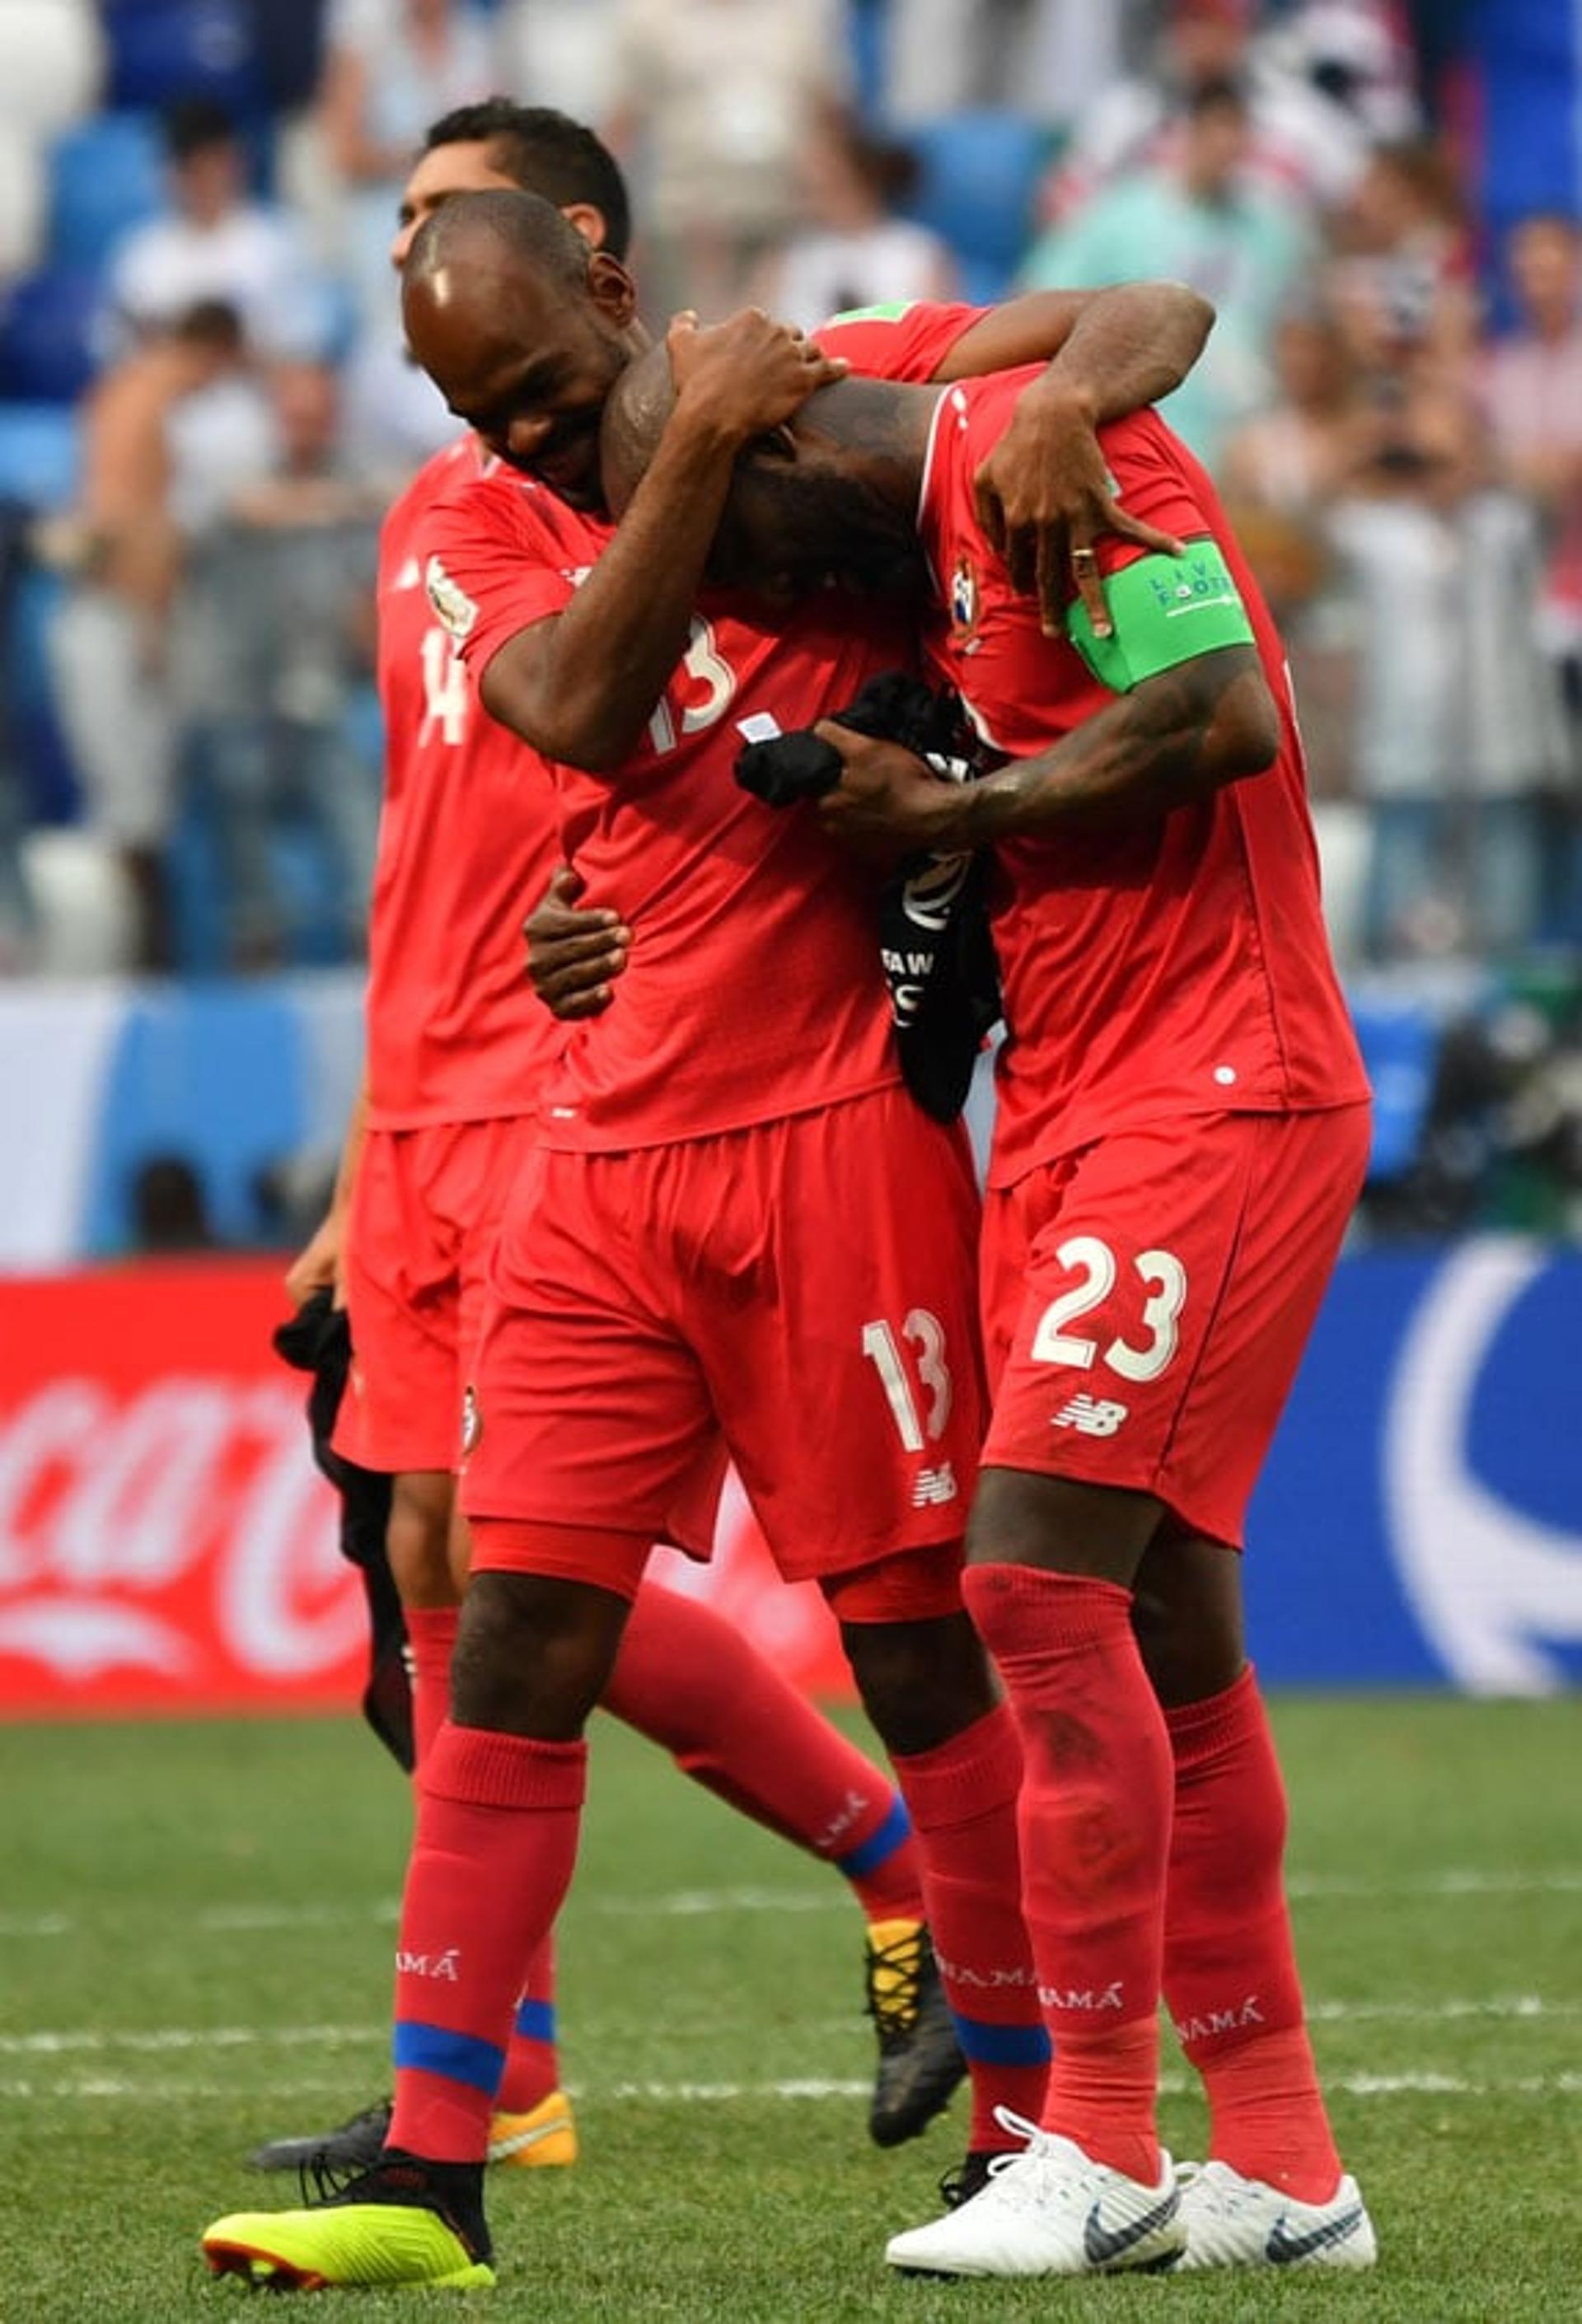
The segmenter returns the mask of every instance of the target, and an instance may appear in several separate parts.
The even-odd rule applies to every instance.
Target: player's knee
[[[867,1713],[892,1755],[909,1756],[938,1747],[994,1709],[996,1696],[985,1650],[965,1613],[929,1621],[843,1625],[843,1642]]]
[[[474,1577],[467,1590],[452,1661],[452,1714],[458,1724],[552,1741],[576,1739],[604,1691],[627,1612],[626,1601],[610,1592],[557,1579],[492,1571]]]
[[[967,1563],[1015,1563],[1131,1585],[1162,1511],[1159,1500],[1143,1492],[1013,1469],[990,1467],[981,1473],[967,1534]]]
[[[452,1575],[449,1545],[455,1483],[449,1472],[412,1472],[394,1479],[386,1542],[392,1573],[403,1605],[416,1608],[456,1604],[458,1595]]]
[[[1133,1627],[1149,1678],[1161,1702],[1169,1710],[1207,1700],[1233,1684],[1246,1664],[1239,1554],[1221,1544],[1186,1535],[1167,1524],[1138,1568],[1133,1603]]]

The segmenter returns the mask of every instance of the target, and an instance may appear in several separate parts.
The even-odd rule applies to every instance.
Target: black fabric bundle
[[[406,1633],[400,1600],[390,1570],[386,1542],[392,1489],[389,1476],[362,1468],[335,1452],[330,1441],[349,1372],[352,1351],[347,1314],[333,1305],[329,1288],[317,1290],[292,1318],[280,1325],[273,1335],[273,1350],[293,1369],[311,1375],[307,1410],[315,1463],[337,1490],[341,1506],[340,1552],[362,1573],[370,1622],[370,1657],[361,1707],[368,1725],[408,1774],[415,1764],[410,1674],[406,1660]]]
[[[881,899],[879,939],[903,1076],[916,1101],[935,1119],[951,1121],[962,1109],[985,1038],[1000,1016],[998,972],[990,933],[986,901],[987,858],[926,853],[908,857],[887,881]],[[870,679],[852,705],[834,715],[835,722],[872,738],[894,742],[924,759],[942,779],[964,780],[982,770],[980,749],[953,694],[935,692],[911,673],[896,671]],[[808,730],[745,744],[735,762],[736,781],[769,806],[781,809],[820,797],[839,783],[842,761],[834,747]]]

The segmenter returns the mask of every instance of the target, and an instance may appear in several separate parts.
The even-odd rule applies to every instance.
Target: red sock
[[[1115,1584],[1008,1563],[970,1565],[963,1581],[968,1609],[1005,1682],[1025,1760],[1019,1822],[1026,1917],[1053,2054],[1042,2126],[1077,2142],[1093,2158],[1151,2184],[1160,2170],[1155,2116],[1164,1892],[1170,1832],[1172,1772],[1168,1732],[1132,1634],[1130,1592]]]
[[[848,1879],[868,1920],[923,1917],[921,1868],[907,1815],[890,1781],[730,1624],[701,1602],[645,1581],[632,1609],[603,1706],[671,1753],[685,1772],[751,1818],[837,1867]]]
[[[501,2110],[527,2113],[558,2087],[553,1938],[546,1938],[535,1952],[521,1990],[504,2074],[496,2101]],[[450,1663],[459,1620],[460,1607],[405,1608],[404,1612],[412,1662],[414,1739],[419,1770],[425,1766],[439,1729],[448,1715]]]
[[[535,1950],[519,1994],[505,2067],[495,2101],[496,2110],[515,2114],[529,2113],[559,2087],[556,2024],[554,1942],[550,1934]]]
[[[417,1769],[423,1768],[439,1730],[449,1713],[450,1665],[460,1617],[459,1605],[428,1607],[403,1608],[411,1660],[414,1745]]]
[[[1022,1753],[1011,1714],[1001,1705],[944,1744],[924,1753],[896,1757],[896,1774],[915,1824],[921,1852],[927,1914],[945,1990],[971,2070],[972,2114],[967,2144],[974,2151],[1002,2151],[1016,2142],[995,2119],[997,2107],[1037,2122],[1049,2067],[1049,2047],[1022,1910],[1016,1806],[1022,1780]]]
[[[388,2142],[431,2160],[482,2161],[525,1958],[549,1935],[575,1863],[586,1771],[586,1744],[542,1742],[446,1722],[435,1739],[418,1788],[417,1825],[402,1904],[395,1992],[395,2106]]]
[[[1305,2025],[1281,1870],[1287,1817],[1280,1767],[1253,1669],[1249,1666],[1233,1686],[1211,1699],[1166,1713],[1175,1759],[1175,1814],[1167,1895],[1163,1988],[1183,2051],[1204,2081],[1211,2111],[1210,2154],[1244,2175],[1272,2183],[1301,2201],[1327,2201],[1341,2173]]]

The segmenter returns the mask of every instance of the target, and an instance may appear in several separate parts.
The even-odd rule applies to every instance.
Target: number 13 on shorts
[[[952,1382],[947,1360],[944,1331],[938,1318],[928,1309],[914,1307],[907,1313],[900,1334],[913,1358],[910,1370],[890,1323],[879,1318],[863,1325],[862,1351],[875,1367],[904,1451],[912,1453],[923,1452],[926,1443],[936,1443],[943,1434],[952,1406]],[[921,1414],[911,1372],[926,1393],[926,1409]]]

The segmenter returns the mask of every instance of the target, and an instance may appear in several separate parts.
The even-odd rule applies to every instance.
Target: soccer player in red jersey
[[[788,580],[888,550],[914,522],[933,597],[925,648],[1003,767],[974,785],[944,785],[906,751],[825,724],[845,771],[820,810],[828,831],[857,848],[948,853],[992,844],[1006,1028],[985,1231],[983,1305],[994,1409],[969,1528],[966,1600],[1004,1679],[1025,1754],[1020,1814],[1026,1913],[1054,2064],[1027,2151],[940,2221],[892,2240],[897,2267],[960,2275],[1070,2274],[1153,2264],[1371,2264],[1373,2227],[1334,2147],[1307,2038],[1281,1874],[1286,1811],[1274,1752],[1244,1646],[1239,1559],[1245,1508],[1363,1181],[1368,1141],[1367,1085],[1327,945],[1299,738],[1280,641],[1207,475],[1152,412],[1118,421],[1100,436],[1123,503],[1184,542],[1179,558],[1100,546],[1108,635],[1075,600],[1057,635],[1043,630],[979,522],[972,480],[1020,392],[1015,376],[928,393],[853,382],[819,397],[739,479],[724,539],[748,567],[772,544]],[[1211,2161],[1180,2190],[1154,2123],[1161,1989],[1211,2100]],[[606,429],[628,482],[647,458],[663,375],[653,358],[622,385]]]
[[[371,918],[366,1074],[330,1215],[289,1278],[295,1297],[341,1274],[354,1324],[355,1369],[336,1437],[338,1451],[394,1479],[387,1547],[408,1625],[420,1769],[445,1713],[467,1544],[453,1508],[467,1367],[489,1251],[561,1030],[524,991],[516,929],[523,901],[541,889],[560,849],[552,786],[529,779],[523,744],[481,712],[462,662],[430,606],[419,550],[427,512],[482,465],[476,439],[467,435],[431,459],[392,509],[382,535],[378,595],[378,678],[385,730],[385,792]],[[923,1922],[916,1847],[894,1785],[728,1623],[688,1596],[646,1582],[636,1599],[603,1705],[672,1753],[687,1774],[843,1871],[868,1922],[868,1990],[882,2046],[869,2128],[886,2145],[921,2131],[965,2071],[940,1993]],[[398,269],[420,223],[452,194],[535,178],[593,243],[625,249],[626,196],[617,166],[592,134],[561,116],[499,101],[438,121],[411,176],[391,256]],[[491,2126],[490,2156],[533,2166],[575,2160],[576,2131],[558,2080],[551,1951],[547,1943],[529,1967]],[[276,2141],[256,2158],[280,2168],[318,2153],[339,2168],[370,2163],[380,2151],[390,2109],[378,2105],[321,2136]],[[719,1472],[703,1477],[693,1524],[711,1532]]]
[[[482,678],[483,702],[537,750],[608,771],[609,780],[554,770],[569,844],[636,925],[622,1007],[569,1047],[545,1089],[539,1143],[522,1170],[493,1267],[470,1401],[466,1489],[473,1554],[448,1721],[429,1755],[398,1962],[397,2107],[384,2163],[338,2202],[294,2214],[221,2221],[205,2239],[212,2261],[289,2282],[486,2281],[486,2237],[476,2187],[513,1968],[549,1927],[572,1868],[582,1776],[581,1723],[602,1691],[655,1531],[702,1548],[688,1494],[724,1436],[785,1571],[824,1579],[925,1844],[925,1889],[949,1984],[982,1994],[967,2017],[978,2096],[1035,2103],[1047,2057],[1019,1910],[1013,1812],[1020,1755],[960,1604],[958,1523],[979,1429],[970,1264],[976,1206],[966,1149],[899,1092],[882,997],[865,992],[868,883],[734,790],[735,718],[814,715],[896,651],[833,613],[810,617],[795,649],[729,608],[691,613],[712,522],[658,479],[618,535],[569,503],[591,475],[602,396],[632,351],[630,281],[612,259],[588,256],[546,205],[482,198],[446,208],[408,268],[408,325],[458,411],[490,446],[554,477],[556,493],[504,465],[476,477],[430,517],[420,554],[430,603]],[[715,334],[675,333],[689,417],[717,498],[739,447],[787,414],[830,367],[793,337],[754,317]],[[601,697],[644,696],[635,721]],[[700,911],[718,935],[701,949],[690,925]]]

